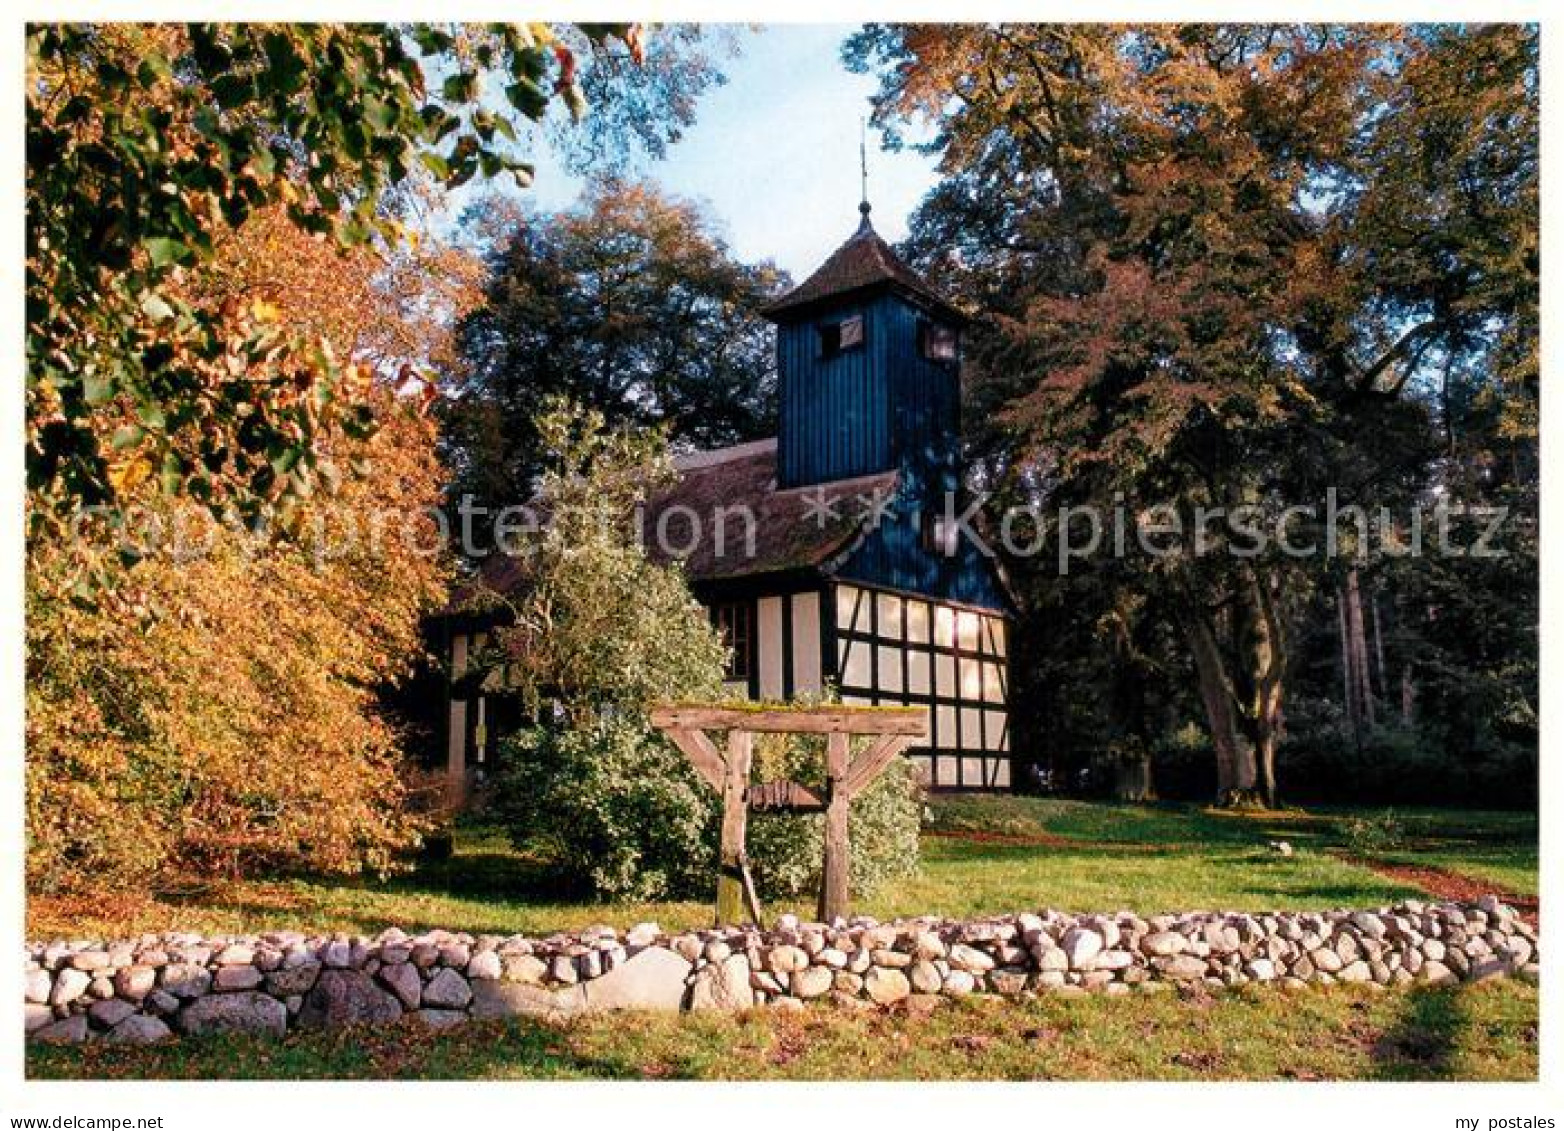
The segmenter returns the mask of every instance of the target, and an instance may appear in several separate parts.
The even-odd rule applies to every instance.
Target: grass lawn
[[[763,1010],[736,1016],[613,1015],[565,1022],[481,1023],[436,1036],[406,1025],[387,1030],[292,1035],[280,1042],[214,1039],[148,1048],[28,1048],[28,1074],[33,1077],[354,1078],[443,1078],[1534,1079],[1537,1074],[1537,989],[1509,981],[1447,988],[1320,987],[1289,994],[1275,988],[1216,994],[1041,999],[1006,1005],[972,999],[922,1015],[812,1008],[797,1016]],[[1048,799],[960,796],[933,801],[920,876],[855,904],[879,918],[926,913],[965,916],[1049,906],[1072,910],[1284,909],[1372,905],[1423,893],[1338,855],[1359,855],[1349,829],[1364,812],[1342,809],[1235,815],[1178,805],[1128,806]],[[536,934],[606,922],[623,927],[649,918],[672,930],[710,923],[710,903],[598,904],[568,901],[549,889],[547,864],[519,854],[493,828],[464,828],[453,857],[384,882],[307,880],[231,884],[183,897],[30,901],[29,937],[112,937],[158,930],[251,931],[282,927],[374,933],[387,926]],[[1537,822],[1532,814],[1399,810],[1403,835],[1376,858],[1445,868],[1522,893],[1536,892]],[[1266,846],[1282,838],[1297,850],[1285,859]]]
[[[221,1037],[145,1048],[28,1048],[30,1078],[435,1079],[786,1079],[1221,1080],[1225,1079],[1526,1080],[1538,1077],[1537,989],[1509,981],[1375,993],[1356,987],[1323,987],[1290,993],[1271,988],[1219,994],[1070,998],[1051,996],[1023,1002],[971,999],[941,1006],[929,1014],[860,1012],[818,1005],[795,1015],[761,1009],[737,1015],[624,1014],[580,1018],[565,1024],[484,1022],[436,1035],[408,1024],[382,1029],[292,1035],[281,1041]]]
[[[1050,906],[1070,910],[1300,909],[1375,904],[1419,894],[1419,889],[1335,856],[1350,847],[1349,822],[1365,812],[1340,809],[1233,815],[1186,805],[1130,806],[1055,799],[964,795],[934,799],[920,876],[854,904],[879,918],[927,913],[968,916]],[[463,828],[454,857],[387,880],[300,880],[222,884],[183,898],[105,897],[30,900],[28,937],[113,937],[170,929],[234,932],[279,928],[374,933],[388,926],[537,934],[607,922],[622,927],[649,919],[670,930],[707,925],[710,903],[600,904],[568,900],[550,889],[548,864],[519,854],[494,828]],[[1396,812],[1405,832],[1399,844],[1376,854],[1385,860],[1435,865],[1529,895],[1537,890],[1537,822],[1534,814],[1405,810]],[[1295,856],[1284,858],[1267,849],[1268,842],[1285,839],[1295,847]],[[809,907],[774,905],[767,910],[808,912]]]

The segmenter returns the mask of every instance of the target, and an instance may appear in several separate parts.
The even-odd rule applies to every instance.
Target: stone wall
[[[232,1031],[280,1036],[289,1030],[396,1021],[406,1015],[436,1028],[481,1018],[523,1015],[553,1017],[616,1008],[682,1009],[797,1008],[813,998],[860,1006],[984,993],[1005,995],[1150,992],[1181,982],[1223,987],[1251,983],[1442,983],[1518,974],[1537,977],[1537,933],[1512,909],[1489,896],[1475,904],[1407,902],[1379,910],[1259,914],[1199,912],[1143,918],[1132,913],[1077,915],[1048,911],[965,921],[924,918],[882,924],[866,917],[824,926],[783,916],[774,929],[722,928],[667,935],[650,923],[622,932],[606,927],[537,939],[430,932],[413,937],[393,928],[372,938],[275,932],[241,938],[164,934],[119,943],[55,942],[26,947],[25,1026],[31,1040],[137,1042]]]

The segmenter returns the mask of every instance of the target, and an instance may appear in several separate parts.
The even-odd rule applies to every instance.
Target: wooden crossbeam
[[[842,787],[850,798],[855,797],[873,781],[895,757],[913,743],[914,737],[905,735],[880,735],[866,749],[853,759],[842,782]]]
[[[720,793],[723,789],[723,783],[726,770],[726,760],[720,750],[703,731],[692,729],[667,729],[664,733],[686,756],[704,780]]]
[[[920,708],[895,708],[834,706],[803,711],[786,709],[705,707],[693,705],[663,705],[653,709],[650,717],[653,725],[664,730],[725,730],[740,729],[755,733],[835,734],[866,735],[894,734],[921,737],[926,733],[926,711]]]

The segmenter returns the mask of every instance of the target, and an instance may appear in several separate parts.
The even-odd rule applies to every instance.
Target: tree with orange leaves
[[[882,75],[875,118],[895,131],[923,124],[945,177],[917,214],[911,242],[928,269],[987,313],[971,344],[980,443],[1012,497],[1146,508],[1166,502],[1191,530],[1198,508],[1279,510],[1339,486],[1345,503],[1403,503],[1437,483],[1428,440],[1437,426],[1476,431],[1514,455],[1511,481],[1525,493],[1536,388],[1536,30],[1528,27],[869,25],[845,49],[850,64]],[[1194,679],[1216,757],[1220,800],[1276,799],[1275,763],[1300,618],[1316,586],[1328,589],[1343,564],[1239,554],[1230,536],[1212,552],[1103,563],[1105,624],[1132,611],[1175,629]],[[1499,427],[1446,394],[1462,376],[1481,385]]]

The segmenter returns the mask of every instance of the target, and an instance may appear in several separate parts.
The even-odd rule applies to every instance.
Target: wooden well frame
[[[721,794],[723,805],[716,915],[718,925],[738,923],[745,914],[747,871],[745,847],[748,811],[757,800],[769,809],[825,810],[825,826],[822,880],[817,909],[818,919],[827,922],[846,914],[849,900],[849,804],[884,770],[893,758],[927,734],[926,712],[922,709],[849,706],[757,707],[667,703],[653,708],[650,721],[685,754],[702,778]],[[795,783],[766,783],[750,788],[755,734],[800,734],[825,736],[826,797],[817,799]],[[852,752],[852,738],[865,736],[871,740],[856,756]],[[751,914],[759,916],[752,892],[748,893]],[[722,743],[710,732],[726,732]]]

